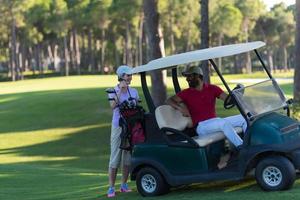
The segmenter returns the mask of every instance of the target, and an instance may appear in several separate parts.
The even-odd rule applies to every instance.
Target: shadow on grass
[[[60,90],[0,95],[0,134],[3,134],[3,139],[10,138],[6,141],[0,142],[0,154],[2,161],[0,164],[0,199],[94,199],[107,189],[107,172],[109,152],[110,130],[110,125],[112,112],[107,101],[107,95],[104,88],[89,88],[85,89]],[[23,136],[32,131],[36,132],[27,137],[28,142],[20,145],[10,145],[12,139],[16,144],[20,139],[20,132]],[[41,142],[34,137],[43,138],[43,134],[49,130],[48,136],[53,133],[57,135],[57,138],[44,138]],[[79,128],[70,133],[60,132],[70,128]]]
[[[0,178],[0,184],[1,188],[0,199],[5,199],[16,200],[21,199],[25,200],[58,199],[95,199],[99,197],[100,187],[99,182],[103,182],[107,181],[107,177],[100,177],[98,174],[78,172],[67,169],[51,168],[39,165],[8,164],[8,165],[0,166],[1,174],[4,174]]]
[[[87,89],[59,90],[53,91],[33,92],[13,94],[4,95],[0,95],[0,133],[18,132],[40,130],[56,128],[77,127],[89,125],[94,125],[105,122],[110,124],[112,113],[107,100],[107,95],[105,92],[105,88],[89,88]]]
[[[4,160],[0,165],[0,199],[95,199],[99,197],[102,185],[107,190],[107,171],[109,151],[109,146],[111,113],[104,88],[91,88],[87,89],[62,90],[24,93],[5,95],[0,95],[0,133],[5,134],[10,133],[10,139],[17,141],[19,133],[26,133],[30,131],[37,131],[35,134],[42,138],[44,133],[39,131],[55,129],[79,128],[77,132],[66,133],[56,133],[59,137],[55,139],[44,140],[40,142],[34,140],[35,135],[28,137],[29,142],[26,145],[18,147],[10,147],[10,141],[4,141],[4,146],[0,146],[0,156]]]
[[[69,167],[80,168],[90,170],[97,170],[106,171],[107,167],[107,163],[109,152],[109,139],[110,127],[106,125],[105,127],[88,129],[82,131],[69,134],[60,139],[32,145],[25,146],[14,148],[8,148],[0,150],[0,154],[9,156],[14,155],[25,158],[32,157],[27,161],[25,163],[41,164],[49,166],[60,167]],[[22,163],[22,161],[15,160],[15,163]]]
[[[6,164],[0,164],[0,189],[1,187],[0,199],[91,199],[95,199],[102,195],[101,191],[107,190],[107,170],[109,150],[109,132],[110,127],[105,126],[100,128],[93,128],[78,132],[68,135],[61,139],[17,148],[3,149],[0,152],[5,152],[1,154],[8,157],[15,155],[21,160],[16,160]],[[22,161],[24,158],[32,158],[28,161]]]
[[[96,199],[105,197],[105,193],[107,188],[107,170],[109,151],[109,145],[110,129],[109,125],[111,118],[111,111],[108,104],[106,95],[103,88],[91,88],[87,89],[65,90],[23,93],[8,95],[0,95],[0,133],[4,134],[9,133],[22,133],[30,131],[39,131],[57,128],[84,127],[94,127],[64,135],[58,139],[46,141],[34,144],[13,148],[0,148],[0,156],[11,158],[10,162],[0,164],[0,199],[8,199],[12,200],[27,199],[35,200],[40,199]],[[241,192],[237,193],[230,193],[224,196],[223,187],[218,188],[203,188],[196,186],[191,187],[176,189],[168,195],[160,198],[167,199],[186,198],[193,199],[198,199],[199,194],[204,199],[225,199],[240,198]],[[140,199],[140,196],[136,192],[129,194],[124,194],[120,195],[120,199]],[[227,111],[221,111],[220,115],[227,115]],[[222,105],[219,101],[217,107],[221,109]],[[18,134],[15,134],[14,138],[18,139]],[[256,195],[248,195],[253,199]],[[167,91],[172,95],[172,90]]]

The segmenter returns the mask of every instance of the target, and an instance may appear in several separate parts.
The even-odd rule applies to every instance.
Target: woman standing
[[[119,66],[116,72],[118,76],[119,83],[114,87],[115,93],[110,93],[109,96],[110,99],[115,99],[110,101],[110,105],[113,110],[112,124],[111,129],[111,139],[110,143],[111,147],[111,151],[109,165],[109,188],[107,194],[108,197],[115,197],[115,182],[117,174],[117,170],[122,162],[122,179],[121,183],[120,192],[131,192],[127,184],[127,180],[129,175],[129,171],[130,163],[131,156],[129,151],[121,150],[120,148],[121,140],[120,135],[122,131],[121,127],[119,125],[120,116],[120,112],[118,107],[121,103],[125,101],[129,101],[129,102],[134,100],[134,104],[139,98],[138,93],[136,89],[129,87],[131,82],[132,78],[131,72],[132,68],[123,64],[122,66]]]

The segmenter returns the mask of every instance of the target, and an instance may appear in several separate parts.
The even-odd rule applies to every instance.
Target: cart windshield
[[[238,102],[241,108],[244,110],[248,117],[255,117],[259,115],[277,110],[287,106],[285,98],[281,90],[278,86],[276,82],[270,79],[270,80],[265,81],[252,85],[232,91]]]

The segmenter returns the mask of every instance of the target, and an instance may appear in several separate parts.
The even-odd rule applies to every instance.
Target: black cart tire
[[[289,159],[286,158],[282,156],[271,156],[260,161],[256,167],[255,174],[256,180],[260,187],[264,190],[268,191],[272,191],[285,190],[291,188],[295,180],[296,176],[296,172],[294,166]]]
[[[166,182],[161,174],[156,170],[152,168],[148,167],[144,168],[143,168],[138,172],[136,180],[136,184],[138,192],[143,196],[155,196],[164,194],[168,192],[169,190],[169,186]]]

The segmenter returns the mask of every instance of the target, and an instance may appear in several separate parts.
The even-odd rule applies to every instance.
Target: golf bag
[[[124,101],[119,107],[120,111],[120,119],[119,124],[122,129],[120,149],[131,151],[133,146],[136,144],[144,142],[145,138],[144,127],[144,109],[140,106],[133,103],[129,103],[128,101]]]

